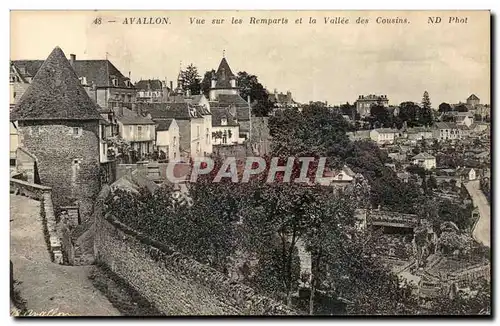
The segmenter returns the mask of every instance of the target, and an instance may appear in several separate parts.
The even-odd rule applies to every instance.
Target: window
[[[133,126],[129,126],[129,133],[132,137],[133,133]]]
[[[115,78],[113,78],[112,81],[112,85],[116,87],[117,85],[118,87],[118,80]]]
[[[138,136],[141,137],[142,135],[142,126],[139,126],[137,127],[138,131]]]
[[[16,92],[14,90],[13,95],[14,99],[16,96]]]
[[[177,139],[175,135],[173,138],[173,146],[176,146]]]
[[[223,126],[227,125],[227,119],[225,118],[221,118],[221,125]]]
[[[74,127],[73,126],[72,131],[73,136],[81,136],[82,134],[82,128],[80,127]]]

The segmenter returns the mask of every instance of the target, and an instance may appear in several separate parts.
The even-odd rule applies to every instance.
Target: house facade
[[[181,160],[186,161],[192,158],[206,156],[210,154],[208,151],[212,146],[208,147],[206,138],[206,121],[204,117],[201,113],[201,109],[195,105],[184,102],[171,102],[167,103],[139,103],[138,106],[140,111],[156,123],[164,120],[175,119],[179,129],[179,151]],[[212,135],[208,134],[209,138]]]
[[[135,83],[136,93],[136,102],[167,102],[173,94],[173,90],[167,86],[167,80],[152,79],[144,80],[141,80]]]
[[[236,119],[233,114],[228,109],[216,108],[212,110],[212,141],[215,146],[220,145],[225,146],[241,144],[243,143],[245,139],[240,137],[240,127]]]
[[[439,141],[452,140],[461,139],[462,137],[462,133],[456,124],[447,122],[436,122],[433,126],[433,138],[439,140]]]
[[[407,139],[416,141],[419,140],[428,139],[432,139],[433,137],[433,133],[432,129],[424,127],[415,127],[413,128],[408,128],[405,133],[407,137]]]
[[[163,151],[165,154],[169,162],[174,162],[179,159],[180,155],[179,146],[179,140],[180,136],[179,131],[179,127],[175,119],[167,119],[156,122],[156,147],[158,151]]]
[[[38,69],[36,74],[23,96],[11,112],[11,121],[18,121],[19,146],[28,152],[36,158],[37,172],[40,184],[52,187],[53,202],[56,207],[78,204],[83,217],[88,217],[92,211],[95,199],[100,189],[100,145],[99,122],[101,118],[96,103],[91,100],[81,84],[71,65],[60,48],[56,47]]]
[[[377,129],[374,129],[370,131],[370,139],[374,141],[378,144],[380,145],[387,144],[393,144],[397,135],[399,134],[399,131],[395,129],[385,128],[381,128]]]
[[[371,94],[367,95],[359,95],[359,96],[355,103],[356,109],[361,118],[366,117],[370,115],[371,106],[374,105],[380,104],[385,107],[389,107],[389,101],[387,95],[380,95]]]
[[[420,166],[428,170],[435,169],[436,167],[436,157],[427,153],[420,153],[418,154],[412,158],[413,164]]]
[[[461,125],[469,127],[474,123],[474,114],[473,116],[472,112],[457,112],[455,119],[456,124],[459,126]]]
[[[132,149],[135,150],[139,158],[146,155],[152,154],[154,151],[155,140],[156,136],[155,131],[155,124],[152,120],[124,107],[121,107],[114,110],[118,121],[118,128],[120,137],[124,140],[129,143]]]

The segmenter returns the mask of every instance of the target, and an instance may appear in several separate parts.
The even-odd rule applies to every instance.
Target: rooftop
[[[11,120],[100,120],[99,106],[92,101],[83,87],[77,75],[61,49],[57,46],[38,69],[30,85],[17,104],[11,112]]]

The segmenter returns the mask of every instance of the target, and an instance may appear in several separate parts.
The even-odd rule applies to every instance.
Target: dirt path
[[[10,255],[14,270],[14,279],[23,283],[17,286],[23,299],[25,299],[27,308],[38,312],[56,309],[60,312],[81,316],[116,316],[121,315],[100,291],[96,289],[88,278],[89,273],[93,266],[66,266],[55,264],[51,262],[43,234],[41,220],[39,216],[40,206],[39,202],[28,198],[11,194],[10,199],[10,236]]]
[[[479,180],[475,180],[467,183],[466,186],[467,189],[472,198],[474,205],[478,207],[480,215],[479,219],[472,233],[473,236],[476,241],[480,242],[486,246],[490,247],[490,206],[485,195],[483,193],[480,188],[480,184]]]

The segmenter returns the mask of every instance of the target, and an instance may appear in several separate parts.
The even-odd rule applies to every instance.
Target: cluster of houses
[[[347,133],[352,140],[359,140],[368,139],[372,140],[381,146],[394,144],[399,140],[409,142],[413,144],[420,140],[430,140],[435,139],[440,142],[458,140],[477,137],[486,136],[490,133],[490,124],[482,122],[474,122],[474,117],[470,113],[464,112],[470,115],[460,115],[466,118],[463,123],[443,122],[436,122],[430,127],[419,127],[398,129],[392,128],[380,128],[369,130],[361,130]]]
[[[101,146],[100,151],[101,161],[106,162],[116,158],[120,153],[117,143],[127,144],[129,149],[134,151],[137,158],[143,158],[159,152],[169,161],[185,161],[198,156],[207,156],[213,153],[214,147],[243,145],[245,142],[266,143],[268,136],[259,132],[260,137],[252,136],[252,110],[249,98],[244,100],[240,95],[235,76],[230,68],[226,58],[222,59],[216,72],[212,77],[209,96],[191,94],[179,72],[177,87],[173,90],[173,82],[168,86],[166,80],[141,80],[134,84],[129,77],[124,76],[109,60],[77,60],[75,55],[71,54],[68,61],[81,87],[96,106],[101,118],[100,125]],[[10,66],[11,110],[17,105],[34,80],[46,60],[12,60]],[[15,160],[15,155],[19,140],[16,121],[11,122],[11,160]],[[278,94],[274,105],[282,106],[281,101],[289,102],[292,94],[287,94],[284,98]],[[252,144],[252,149],[264,149],[269,146],[256,146]]]

